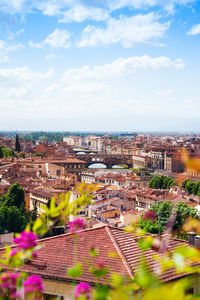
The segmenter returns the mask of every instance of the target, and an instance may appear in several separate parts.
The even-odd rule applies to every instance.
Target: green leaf
[[[144,250],[150,249],[153,243],[153,238],[150,236],[149,236],[145,238],[140,238],[138,242],[141,249]]]
[[[68,268],[67,272],[68,276],[75,278],[80,277],[82,275],[83,271],[83,267],[81,263],[77,263],[74,267]]]
[[[99,253],[99,251],[97,249],[93,248],[90,249],[90,254],[92,257],[96,257]]]
[[[115,288],[122,286],[124,283],[124,281],[121,275],[117,273],[112,273],[111,276],[111,285]]]

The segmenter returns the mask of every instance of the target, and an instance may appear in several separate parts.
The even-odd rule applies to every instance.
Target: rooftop
[[[82,233],[78,234],[77,241],[77,246],[75,246],[75,242],[74,235],[70,233],[44,239],[41,240],[43,247],[38,250],[38,258],[32,259],[30,263],[23,265],[23,271],[33,274],[37,274],[41,276],[64,281],[71,281],[71,278],[67,274],[66,270],[77,262],[82,262],[84,269],[83,274],[76,279],[84,282],[95,283],[97,279],[88,271],[88,264],[95,266],[99,262],[104,262],[106,266],[108,266],[111,272],[116,272],[129,277],[133,277],[134,273],[140,262],[141,254],[141,250],[138,245],[137,238],[121,229],[115,228],[111,226],[105,225],[101,227],[84,230]],[[183,276],[184,275],[174,273],[172,269],[161,275],[161,281],[166,282]],[[144,253],[152,270],[156,266],[156,262],[153,258],[153,255],[157,253],[155,250],[149,250]],[[169,251],[181,245],[187,245],[187,242],[176,239],[170,239]],[[96,248],[100,253],[95,257],[90,257],[90,248]],[[107,278],[100,279],[100,283],[107,283],[108,276]],[[108,254],[112,252],[116,252],[116,258]],[[0,249],[1,254],[5,249]]]

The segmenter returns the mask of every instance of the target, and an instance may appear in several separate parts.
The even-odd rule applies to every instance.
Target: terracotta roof
[[[142,251],[140,249],[137,242],[137,238],[121,229],[120,229],[105,225],[105,226],[86,230],[79,234],[77,240],[77,248],[75,248],[75,240],[73,234],[65,234],[41,240],[43,247],[38,252],[38,259],[32,259],[30,263],[23,265],[23,271],[33,274],[37,274],[41,276],[64,281],[71,280],[71,278],[67,275],[66,270],[78,261],[82,262],[84,269],[83,274],[76,280],[86,281],[90,283],[94,283],[97,281],[87,269],[88,262],[95,266],[99,261],[104,262],[106,266],[108,266],[111,272],[117,272],[126,276],[133,277],[136,269],[139,265]],[[165,282],[184,276],[184,274],[175,274],[172,269],[161,275],[161,280]],[[154,269],[156,263],[152,256],[158,252],[153,250],[149,250],[144,253],[150,268]],[[187,242],[176,239],[171,239],[170,242],[169,251],[181,245],[187,245]],[[96,258],[90,256],[90,250],[92,247],[98,249],[99,253]],[[113,257],[109,256],[109,252],[113,252],[117,253],[117,257]],[[101,283],[107,283],[106,278],[100,280]],[[0,248],[0,255],[6,250]],[[75,251],[77,254],[76,258]]]
[[[130,276],[129,268],[125,259],[114,258],[109,256],[109,252],[118,252],[116,248],[115,242],[110,236],[110,229],[106,226],[103,227],[86,230],[78,235],[78,243],[76,249],[74,235],[72,234],[65,234],[41,240],[43,247],[38,252],[38,259],[33,259],[31,263],[23,265],[23,271],[33,274],[37,274],[41,276],[48,277],[65,281],[72,279],[67,274],[67,269],[72,266],[78,261],[82,263],[84,267],[84,273],[76,280],[86,281],[94,284],[96,281],[93,275],[88,270],[87,265],[87,261],[94,265],[101,261],[105,263],[105,265],[110,267],[111,272],[118,272],[126,276]],[[93,247],[99,250],[99,255],[93,259],[90,255],[90,248]],[[102,279],[100,283],[106,283],[106,279]],[[75,250],[77,253],[77,261],[75,257]]]
[[[54,196],[54,194],[52,192],[48,191],[45,189],[32,189],[30,192],[34,195],[42,196],[43,197],[50,198]]]
[[[131,233],[125,233],[124,230],[119,229],[115,228],[110,228],[110,230],[123,254],[131,269],[133,273],[135,272],[140,263],[140,259],[142,252],[138,245],[137,240],[136,236],[135,238]],[[147,259],[150,269],[153,270],[156,266],[156,262],[153,258],[153,255],[158,254],[156,251],[152,250],[148,250],[146,251],[145,252],[145,258]],[[161,280],[164,282],[172,280],[183,276],[183,274],[177,274],[172,271],[174,270],[169,270],[167,271],[161,275]],[[181,245],[188,245],[188,243],[184,241],[177,239],[171,239],[170,242],[168,251],[169,250],[173,250],[177,247]]]

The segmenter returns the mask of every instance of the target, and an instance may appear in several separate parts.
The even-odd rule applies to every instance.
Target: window
[[[58,300],[64,300],[64,296],[60,296],[56,295],[58,296],[49,294],[44,294],[44,300],[55,300],[56,297],[57,299]]]
[[[195,294],[194,293],[194,288],[193,287],[186,290],[186,295],[190,294],[191,295]]]

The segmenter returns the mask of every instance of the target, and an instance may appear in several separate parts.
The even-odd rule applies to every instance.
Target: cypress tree
[[[15,147],[15,151],[20,152],[21,152],[21,148],[19,140],[18,133],[16,136]]]
[[[3,152],[1,146],[0,147],[0,158],[3,158],[4,157]]]

